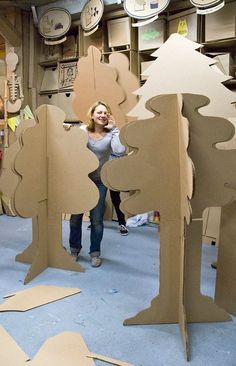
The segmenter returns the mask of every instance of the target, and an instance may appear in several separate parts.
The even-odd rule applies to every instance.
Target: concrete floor
[[[192,324],[188,325],[188,331],[190,343],[191,360],[188,364],[184,358],[182,342],[178,325],[172,324],[166,325],[122,326],[123,320],[134,315],[140,310],[149,306],[152,298],[158,293],[158,259],[159,238],[156,228],[148,226],[130,229],[128,237],[121,237],[117,230],[117,222],[106,222],[102,249],[104,261],[101,268],[91,268],[88,259],[88,252],[89,232],[84,224],[84,246],[80,262],[86,270],[85,274],[49,268],[25,286],[23,282],[28,269],[28,265],[15,262],[15,255],[23,250],[31,241],[31,220],[1,215],[0,223],[0,303],[5,294],[19,291],[39,284],[81,288],[82,293],[23,313],[12,312],[0,313],[0,323],[30,357],[33,357],[47,338],[65,331],[81,332],[90,351],[132,363],[136,366],[180,366],[189,364],[195,366],[236,366],[236,317],[232,322],[218,323]],[[210,267],[210,263],[216,258],[216,247],[204,245],[202,263],[202,293],[213,296],[214,291],[215,271]],[[68,222],[63,222],[63,229],[64,244],[68,247],[68,238],[69,228]],[[106,365],[100,361],[95,361],[96,365]]]

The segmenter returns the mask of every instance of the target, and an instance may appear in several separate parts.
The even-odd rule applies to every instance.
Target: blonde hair
[[[104,102],[100,101],[96,101],[90,108],[87,115],[88,115],[89,123],[87,127],[87,130],[90,132],[94,132],[95,130],[94,122],[93,117],[94,112],[96,108],[100,105],[103,105],[107,110],[110,115],[111,113],[112,115],[110,106]]]

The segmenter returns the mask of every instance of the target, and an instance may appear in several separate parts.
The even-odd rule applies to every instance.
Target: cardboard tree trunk
[[[118,76],[116,70],[107,64],[101,62],[101,52],[93,46],[88,47],[88,55],[81,58],[78,62],[78,73],[74,83],[74,89],[76,96],[73,103],[73,109],[80,120],[84,122],[88,121],[87,113],[91,105],[98,101],[102,101],[106,103],[110,106],[118,127],[123,125],[125,122],[125,115],[119,105],[125,100],[125,94],[122,88],[118,83]]]
[[[193,188],[193,173],[192,164],[187,154],[188,138],[188,121],[181,115],[182,101],[180,95],[168,95],[154,98],[147,102],[147,108],[155,114],[153,118],[146,120],[139,120],[123,127],[121,131],[121,140],[123,144],[133,150],[133,154],[106,163],[102,172],[102,179],[108,187],[123,191],[132,190],[136,193],[123,201],[121,207],[123,211],[130,215],[158,209],[161,216],[160,240],[161,244],[160,251],[160,292],[151,308],[139,313],[136,317],[126,320],[123,324],[174,323],[179,323],[183,339],[186,356],[188,360],[188,340],[186,328],[186,320],[184,290],[184,265],[185,239],[184,235],[186,223],[189,223],[191,212],[189,202]],[[121,173],[127,171],[125,176]],[[144,170],[149,174],[143,174]],[[165,144],[168,139],[169,145]]]
[[[193,220],[187,228],[186,277],[186,292],[192,294],[187,297],[187,313],[189,321],[218,321],[230,319],[226,311],[232,310],[232,305],[235,298],[236,278],[230,273],[236,265],[236,249],[233,242],[229,243],[230,239],[226,239],[219,250],[218,260],[224,263],[220,270],[221,276],[217,278],[218,285],[217,286],[219,294],[221,287],[224,300],[224,305],[231,304],[231,307],[223,306],[225,311],[215,304],[211,298],[204,296],[200,293],[201,261],[202,233],[202,215],[205,208],[223,206],[235,200],[236,189],[229,188],[226,184],[233,184],[236,180],[236,171],[234,167],[236,159],[236,150],[220,150],[218,146],[221,141],[229,141],[234,134],[234,126],[226,119],[214,117],[205,117],[199,113],[204,109],[200,108],[210,103],[207,97],[188,94],[183,95],[184,102],[183,115],[189,120],[190,140],[191,142],[188,151],[189,155],[194,163],[195,169],[195,190],[191,203]],[[234,222],[233,215],[227,215],[228,229]],[[231,259],[227,265],[225,255],[229,256],[229,249],[231,253]],[[229,238],[232,238],[232,232],[229,231]],[[217,302],[221,307],[223,302]],[[236,302],[234,306],[234,311],[236,311]],[[222,227],[225,232],[225,223]],[[229,295],[224,297],[225,293]],[[228,235],[225,233],[224,237]]]
[[[94,207],[98,200],[98,191],[93,182],[88,178],[88,174],[97,168],[97,158],[87,149],[87,134],[80,129],[65,131],[63,125],[65,113],[57,107],[44,105],[36,110],[37,123],[35,127],[26,130],[22,136],[23,145],[15,160],[15,169],[22,179],[16,190],[14,199],[16,211],[19,216],[37,218],[38,233],[37,252],[25,280],[25,284],[48,267],[52,267],[70,270],[83,271],[79,263],[75,263],[72,258],[64,249],[62,245],[62,213],[79,213],[86,212]],[[20,260],[24,261],[24,253],[22,253]],[[26,252],[26,261],[29,256]]]

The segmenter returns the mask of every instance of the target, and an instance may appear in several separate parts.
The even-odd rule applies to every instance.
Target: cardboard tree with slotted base
[[[72,258],[64,249],[62,245],[62,213],[80,213],[88,211],[95,206],[98,200],[98,191],[93,182],[87,177],[98,165],[97,159],[87,148],[87,134],[80,129],[65,131],[63,125],[65,115],[63,111],[54,106],[43,105],[37,109],[36,114],[37,122],[35,126],[25,131],[22,136],[23,145],[15,160],[15,169],[22,178],[16,190],[14,199],[16,212],[19,216],[37,218],[37,231],[38,235],[37,248],[31,266],[25,279],[25,284],[48,267],[58,268],[77,271],[84,271],[79,263],[74,262]],[[18,256],[18,260],[24,261],[24,257],[28,258],[32,255],[27,252],[32,249],[27,248],[25,252]]]
[[[204,116],[219,117],[226,118],[235,124],[236,118],[236,110],[233,104],[236,100],[235,93],[227,89],[222,83],[231,78],[231,77],[218,72],[212,66],[217,62],[197,51],[202,46],[178,34],[172,34],[166,42],[156,51],[151,55],[157,57],[150,67],[146,69],[144,73],[148,78],[144,85],[134,93],[140,96],[139,102],[129,113],[130,116],[141,118],[149,118],[154,114],[145,107],[146,100],[158,95],[176,93],[190,93],[199,95],[203,95],[209,98],[210,102],[202,107],[199,112]],[[227,228],[231,232],[230,236],[234,237],[233,233],[236,228],[235,222],[236,214],[234,214],[235,203],[232,203],[232,207],[222,208],[221,219],[221,232],[219,244],[218,266],[215,298],[218,304],[222,306],[231,313],[236,314],[236,279],[235,275],[236,257],[236,250],[233,242],[228,239],[226,244],[225,238],[229,238],[227,234],[225,222],[228,222]],[[195,238],[193,241],[200,241],[200,243],[194,247],[195,251],[193,257],[201,259],[200,247],[202,231],[202,223],[191,222],[189,229],[194,225],[199,227],[193,230]],[[236,148],[236,134],[232,138],[225,143],[219,144],[225,149],[229,149]],[[199,270],[195,272],[195,284],[200,282],[200,266]],[[193,218],[201,220],[203,215],[196,216],[193,208]],[[209,165],[209,174],[211,174],[211,168]],[[231,298],[225,294],[231,294]]]
[[[193,188],[193,174],[192,163],[187,154],[188,138],[188,121],[181,115],[182,102],[181,95],[168,95],[154,98],[147,102],[147,108],[156,115],[150,119],[132,122],[122,128],[121,133],[121,142],[134,151],[131,155],[106,163],[102,172],[102,179],[109,188],[124,191],[130,190],[136,193],[122,202],[122,210],[130,215],[158,209],[161,215],[160,284],[160,290],[157,302],[158,311],[156,320],[160,323],[179,323],[186,353],[188,356],[188,339],[186,329],[186,319],[184,301],[184,235],[186,222],[190,221],[191,212],[189,203]],[[138,324],[149,321],[142,319]],[[170,148],[165,144],[168,139]]]

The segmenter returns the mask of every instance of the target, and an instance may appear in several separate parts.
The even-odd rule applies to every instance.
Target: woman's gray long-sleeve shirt
[[[119,137],[119,128],[114,128],[105,134],[105,136],[97,140],[90,137],[88,139],[87,147],[95,154],[99,161],[99,166],[96,170],[89,174],[89,177],[94,181],[100,180],[100,175],[102,166],[108,161],[111,154],[112,153],[118,156],[121,156],[125,154],[125,147],[121,143]],[[81,128],[88,133],[87,126],[81,126]]]

